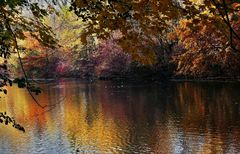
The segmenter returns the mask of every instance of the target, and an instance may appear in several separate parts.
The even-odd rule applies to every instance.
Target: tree
[[[24,75],[24,79],[16,79],[15,81],[20,88],[26,87],[32,97],[39,106],[42,107],[35,99],[31,92],[39,93],[39,88],[34,87],[28,80],[25,70],[24,70],[20,52],[24,51],[24,47],[19,46],[18,41],[25,39],[24,33],[27,32],[45,46],[54,47],[56,43],[56,41],[53,36],[51,29],[47,25],[42,22],[42,18],[47,15],[50,10],[51,12],[51,7],[42,8],[36,3],[32,3],[27,0],[1,0],[0,3],[0,55],[3,60],[3,63],[0,71],[4,73],[0,75],[0,88],[6,95],[7,91],[4,87],[9,85],[12,86],[12,81],[8,72],[9,72],[7,65],[8,60],[12,54],[16,53],[18,56],[21,67],[22,65],[22,70]],[[20,130],[23,128],[15,124],[15,120],[11,118],[5,114],[1,114],[1,118],[0,123],[5,119],[5,124],[12,122],[14,127]]]
[[[56,40],[54,39],[53,34],[51,30],[47,25],[42,22],[42,18],[48,14],[48,10],[40,8],[37,3],[31,3],[27,1],[23,0],[17,0],[13,1],[1,1],[0,8],[0,17],[1,21],[0,25],[1,29],[0,33],[1,51],[1,55],[5,60],[5,61],[9,58],[12,53],[17,53],[18,57],[22,66],[22,61],[20,56],[20,52],[24,50],[24,47],[19,46],[19,40],[23,40],[27,37],[23,34],[27,32],[41,43],[46,46],[52,47],[56,44]],[[26,80],[27,87],[31,86],[27,80]],[[25,72],[23,68],[22,68],[25,78],[27,77]],[[23,13],[28,13],[28,16]]]
[[[239,76],[240,72],[239,68],[240,64],[239,62],[240,56],[240,41],[238,38],[240,33],[239,29],[240,17],[239,4],[235,1],[218,1],[213,0],[209,1],[204,1],[198,6],[204,8],[203,12],[199,14],[197,13],[194,14],[193,18],[185,19],[181,19],[178,25],[174,28],[173,32],[169,36],[176,39],[178,43],[178,49],[175,48],[178,53],[173,59],[177,66],[176,71],[176,75],[181,75],[195,77],[211,77],[215,76],[228,77],[232,76],[233,77]],[[212,4],[208,7],[202,6],[203,4],[207,6],[210,5],[206,3]]]
[[[176,65],[176,75],[186,76],[191,77],[199,78],[204,77],[204,78],[209,77],[234,77],[239,76],[240,72],[239,65],[240,67],[240,53],[235,51],[229,46],[227,38],[210,22],[206,23],[207,22],[200,21],[197,25],[197,31],[192,31],[187,25],[192,23],[192,20],[181,20],[179,26],[177,26],[173,32],[169,34],[169,39],[175,40],[177,43],[174,47],[174,51],[175,55],[172,56],[173,60]]]
[[[123,36],[120,42],[124,49],[128,46],[128,50],[136,59],[140,59],[143,57],[147,57],[154,62],[156,55],[152,52],[153,50],[148,48],[149,46],[144,44],[151,44],[151,38],[161,35],[172,30],[172,27],[178,23],[179,19],[192,19],[192,23],[188,25],[193,31],[196,30],[196,26],[199,21],[207,22],[212,24],[225,35],[230,45],[234,50],[238,50],[234,43],[239,40],[238,30],[233,28],[232,23],[236,20],[239,13],[240,6],[238,0],[201,0],[203,1],[189,0],[180,1],[166,0],[159,1],[153,0],[140,0],[136,1],[120,0],[115,1],[109,0],[105,1],[99,0],[92,0],[88,1],[84,0],[74,0],[71,5],[71,8],[81,19],[89,24],[86,32],[82,35],[82,39],[85,42],[86,35],[96,34],[101,38],[108,38],[113,30],[119,30],[122,32]]]
[[[86,28],[86,23],[82,22],[78,17],[73,11],[69,11],[69,7],[67,6],[62,6],[62,8],[56,13],[49,16],[45,18],[45,23],[50,26],[56,35],[58,42],[61,46],[57,49],[59,54],[55,54],[51,55],[61,59],[58,64],[57,68],[56,73],[60,75],[67,75],[65,74],[71,75],[76,74],[80,71],[78,66],[80,59],[88,57],[87,56],[93,49],[90,48],[94,45],[89,41],[87,45],[84,45],[81,41],[81,35],[84,31]]]
[[[96,34],[100,38],[105,38],[109,37],[113,30],[119,30],[123,35],[122,39],[119,42],[125,51],[129,51],[132,55],[133,59],[139,60],[143,63],[148,64],[152,64],[152,62],[156,60],[155,54],[152,50],[152,46],[149,44],[155,45],[153,38],[160,33],[156,33],[156,31],[160,31],[168,26],[166,21],[170,18],[168,16],[164,16],[163,19],[160,19],[161,15],[158,14],[158,10],[165,10],[163,6],[167,5],[172,8],[172,4],[167,1],[160,5],[161,2],[154,1],[148,3],[147,1],[140,1],[142,2],[119,0],[121,1],[99,1],[101,0],[93,1],[79,1],[77,0],[72,3],[72,8],[79,17],[84,21],[88,23],[87,31],[82,35],[82,40],[86,40],[86,36],[92,34]],[[169,14],[169,16],[176,16],[177,12],[173,14]]]
[[[126,73],[127,69],[128,68],[131,61],[131,57],[126,53],[124,53],[121,47],[116,43],[117,33],[115,33],[115,38],[113,35],[110,39],[106,40],[101,40],[100,44],[96,51],[92,54],[90,59],[94,59],[92,60],[96,61],[95,72],[98,77],[107,78],[121,77],[122,76]]]
[[[235,23],[239,23],[240,9],[240,5],[238,0],[205,0],[201,2],[195,7],[197,7],[199,11],[193,11],[188,18],[189,19],[193,19],[193,23],[188,26],[195,28],[195,27],[199,22],[200,21],[205,21],[205,23],[210,23],[216,27],[216,30],[220,31],[227,39],[229,45],[233,50],[238,51],[240,50],[237,46],[236,48],[236,43],[240,41],[240,35],[239,30],[232,26],[237,24]],[[189,12],[192,10],[187,8],[185,8],[185,11]]]
[[[52,49],[43,45],[37,40],[30,35],[30,34],[25,32],[24,35],[25,35],[25,39],[23,41],[19,41],[19,45],[25,47],[25,51],[22,55],[22,60],[24,69],[28,77],[32,79],[37,78],[46,78],[55,77],[57,64],[59,63],[61,57],[59,55],[61,54],[59,48],[56,48]],[[22,68],[17,68],[18,72],[22,72],[21,71],[18,70]],[[44,68],[46,69],[41,69]]]

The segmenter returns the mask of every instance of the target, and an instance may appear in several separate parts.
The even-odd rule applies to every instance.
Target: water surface
[[[240,83],[188,82],[172,82],[161,84],[136,85],[115,83],[99,81],[94,83],[75,81],[72,80],[42,85],[43,93],[37,97],[40,103],[49,107],[43,109],[38,106],[24,89],[19,89],[15,87],[9,88],[7,97],[1,94],[0,103],[0,111],[7,111],[8,114],[15,117],[17,121],[25,127],[27,133],[23,133],[11,127],[0,124],[0,154],[17,153],[29,153],[33,154],[46,153],[52,154],[61,153],[165,153],[240,153]]]

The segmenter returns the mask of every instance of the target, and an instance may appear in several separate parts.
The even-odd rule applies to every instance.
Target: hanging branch
[[[44,108],[47,106],[42,106],[36,99],[33,95],[30,90],[30,87],[32,87],[28,80],[28,79],[27,75],[23,66],[23,64],[20,54],[18,44],[16,35],[12,29],[10,24],[9,23],[9,22],[5,13],[5,12],[3,13],[6,26],[7,29],[12,35],[14,43],[14,49],[12,50],[16,50],[18,55],[18,57],[22,71],[26,80],[26,84],[27,84],[26,88],[28,92],[34,101],[39,107]]]
[[[226,9],[227,9],[225,2],[225,0],[223,0],[224,6],[225,16],[222,12],[221,14],[221,9],[219,5],[221,4],[218,4],[215,0],[211,0],[215,6],[217,8],[220,15],[225,23],[229,28],[233,35],[240,41],[240,37],[236,32],[231,25],[230,20],[228,18],[228,14]],[[227,19],[226,21],[225,17],[226,15]]]

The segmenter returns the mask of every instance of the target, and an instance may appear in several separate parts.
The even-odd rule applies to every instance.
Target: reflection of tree
[[[238,104],[235,104],[240,101],[240,98],[237,92],[239,88],[239,85],[228,84],[218,83],[183,83],[177,85],[176,89],[178,94],[175,98],[179,105],[181,116],[178,123],[186,137],[186,141],[189,145],[187,139],[189,135],[198,136],[203,135],[204,137],[203,145],[201,145],[203,149],[214,152],[228,152],[230,145],[226,144],[240,139],[239,132],[240,127],[238,117],[239,117]],[[239,146],[239,143],[235,143],[232,145]],[[235,136],[231,135],[235,133]]]
[[[187,152],[194,153],[198,152],[203,153],[230,153],[235,152],[240,145],[240,129],[239,110],[240,96],[238,96],[238,90],[240,85],[236,84],[220,83],[175,83],[171,82],[163,85],[125,85],[108,82],[98,82],[93,84],[74,81],[68,82],[63,81],[56,85],[43,87],[43,94],[38,96],[38,100],[45,105],[50,106],[58,101],[60,97],[64,95],[67,98],[62,102],[56,105],[54,109],[42,114],[43,110],[35,104],[23,89],[14,88],[9,90],[6,106],[2,105],[1,109],[5,110],[14,116],[18,117],[18,121],[33,128],[26,130],[31,132],[27,135],[28,140],[34,140],[31,146],[35,145],[37,142],[54,135],[62,137],[53,138],[57,143],[70,147],[73,153],[79,150],[91,152],[113,152],[117,153],[146,152],[166,153]],[[19,137],[14,129],[11,135],[11,144],[15,144],[15,138]],[[44,147],[54,146],[56,143],[49,145],[44,142]],[[21,143],[23,147],[29,143]],[[48,134],[45,137],[41,134]],[[33,136],[30,134],[39,134]]]

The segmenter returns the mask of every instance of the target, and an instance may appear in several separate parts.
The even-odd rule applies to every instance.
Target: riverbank
[[[38,83],[47,83],[54,82],[60,80],[78,80],[90,82],[101,81],[108,81],[126,83],[151,83],[158,82],[156,83],[171,82],[240,82],[240,77],[212,77],[200,78],[182,77],[175,77],[157,76],[147,77],[143,78],[137,77],[101,77],[87,78],[77,77],[61,76],[57,76],[59,77],[45,79],[41,78],[34,79],[30,79],[30,81]]]

